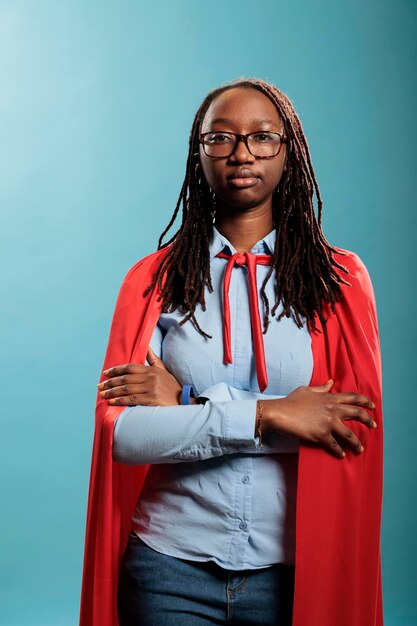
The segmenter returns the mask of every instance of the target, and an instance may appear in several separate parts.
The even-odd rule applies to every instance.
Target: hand
[[[178,381],[167,369],[161,359],[156,356],[149,346],[147,356],[150,366],[139,364],[126,364],[113,367],[103,372],[108,378],[108,380],[98,384],[100,396],[107,401],[110,405],[127,406],[143,405],[148,406],[175,406],[180,404],[180,400],[182,388]]]
[[[274,400],[263,400],[264,409],[262,421],[265,433],[269,430],[276,430],[319,445],[338,458],[343,458],[345,454],[343,447],[351,448],[354,452],[359,453],[363,452],[363,447],[357,436],[343,424],[343,421],[353,419],[375,429],[376,424],[371,417],[362,407],[373,410],[375,406],[367,396],[355,393],[329,393],[333,384],[333,380],[329,380],[325,385],[313,387],[300,386],[285,398]]]

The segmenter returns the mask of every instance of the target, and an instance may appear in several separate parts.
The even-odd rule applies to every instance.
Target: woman
[[[191,133],[186,176],[174,215],[159,242],[158,250],[135,265],[126,276],[117,301],[99,392],[88,514],[81,625],[117,625],[117,588],[119,584],[119,624],[281,624],[299,626],[382,626],[379,540],[382,486],[382,423],[379,339],[372,287],[366,269],[355,254],[331,247],[321,231],[321,200],[302,126],[287,96],[270,84],[253,79],[238,81],[210,92],[197,112]],[[173,223],[182,203],[183,219],[179,230],[165,246],[162,239]],[[313,208],[314,190],[318,200],[318,219]]]

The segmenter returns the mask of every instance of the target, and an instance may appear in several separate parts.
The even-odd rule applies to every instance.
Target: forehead
[[[262,122],[268,122],[272,125],[281,126],[281,118],[273,102],[264,94],[256,89],[244,87],[237,87],[228,89],[215,98],[209,107],[202,122],[201,133],[209,129],[214,125],[227,123],[236,127],[259,125]]]

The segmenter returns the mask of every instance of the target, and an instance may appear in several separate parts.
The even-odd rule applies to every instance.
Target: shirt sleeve
[[[203,405],[175,406],[137,406],[125,408],[115,422],[113,444],[113,459],[119,463],[132,464],[145,464],[172,463],[201,460],[229,454],[243,453],[262,454],[298,451],[298,441],[294,438],[283,435],[264,437],[263,446],[259,446],[258,437],[254,436],[257,398],[269,399],[278,398],[283,396],[271,396],[237,389],[224,383],[218,383],[200,394],[210,399]],[[163,334],[161,329],[157,324],[151,342],[152,350],[160,357]]]
[[[258,392],[239,389],[226,383],[218,383],[203,391],[200,395],[206,397],[212,402],[229,402],[238,403],[233,405],[239,410],[239,402],[247,402],[252,401],[253,428],[255,428],[256,405],[256,401],[260,399],[267,400],[284,398],[284,395],[270,395]],[[263,444],[262,448],[257,447],[256,452],[269,454],[276,453],[298,453],[300,442],[299,438],[277,432],[273,432],[263,436]],[[259,439],[256,435],[255,440],[258,447]]]

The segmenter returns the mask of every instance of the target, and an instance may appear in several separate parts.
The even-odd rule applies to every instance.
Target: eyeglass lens
[[[276,156],[279,152],[281,145],[281,138],[278,133],[270,132],[257,132],[246,135],[246,145],[253,156],[263,157]],[[203,141],[204,150],[208,156],[219,157],[226,157],[231,155],[235,150],[239,137],[231,133],[212,132],[205,135]]]

